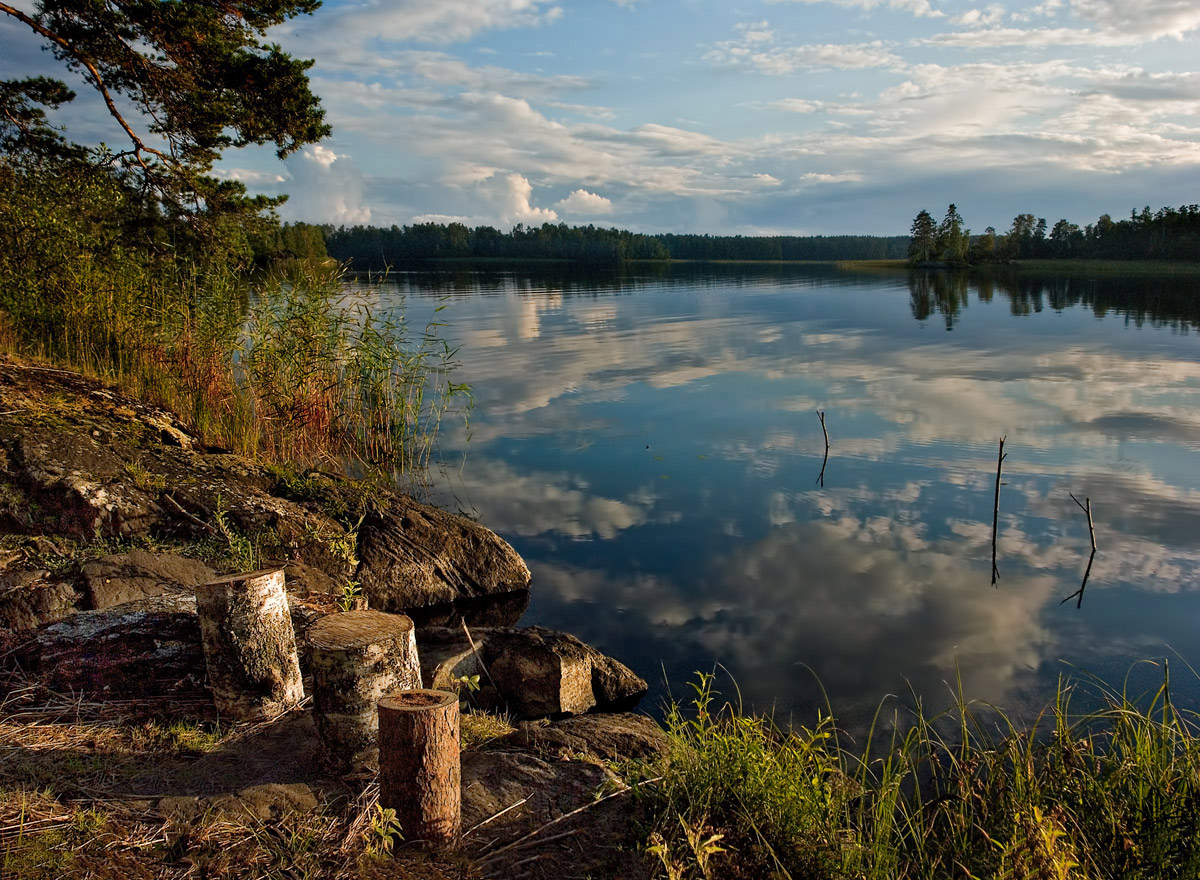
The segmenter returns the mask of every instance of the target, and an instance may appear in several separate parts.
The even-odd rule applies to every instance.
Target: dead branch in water
[[[1077,596],[1077,609],[1081,608],[1083,596],[1097,550],[1097,546],[1090,502],[1090,497],[1085,499],[1085,503],[1080,503],[1073,493],[1069,493],[1070,497],[1086,514],[1089,530],[1091,545],[1091,552],[1079,590],[1062,600],[1059,604],[1064,604]]]
[[[815,411],[819,417],[824,436],[825,444],[824,456],[821,470],[817,482],[823,488],[824,475],[828,460],[829,452],[829,436],[827,431],[824,411]]]
[[[1005,436],[999,440],[999,449],[996,474],[993,519],[992,542],[992,570],[991,585],[996,588],[998,579],[997,554],[998,508],[1001,482],[1002,464],[1006,456],[1004,450]]]

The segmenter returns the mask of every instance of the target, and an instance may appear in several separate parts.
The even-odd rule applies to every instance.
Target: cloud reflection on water
[[[792,706],[813,698],[814,686],[801,664],[809,664],[840,707],[862,713],[909,680],[919,694],[942,694],[958,674],[971,697],[1001,704],[1023,700],[1060,657],[1097,659],[1156,644],[1167,623],[1131,598],[1194,593],[1200,585],[1200,486],[1190,459],[1199,438],[1200,361],[1166,329],[1130,330],[1078,310],[1058,313],[985,301],[974,289],[956,305],[953,334],[930,335],[913,317],[908,294],[884,283],[879,288],[766,285],[730,290],[649,287],[630,296],[567,295],[559,291],[468,298],[456,304],[455,325],[467,324],[461,356],[479,400],[463,475],[470,503],[484,522],[512,539],[535,571],[530,619],[571,629],[656,679],[660,661],[674,674],[725,663],[754,704]],[[1071,493],[1092,498],[1099,547],[1082,612],[1058,604],[1077,587],[1090,547]],[[999,590],[988,586],[996,440],[1009,435],[1001,509]],[[814,409],[826,410],[832,443],[824,488],[814,485],[824,443]]]

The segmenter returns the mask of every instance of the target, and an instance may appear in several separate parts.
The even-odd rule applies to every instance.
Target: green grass
[[[250,282],[232,270],[211,266],[202,270],[177,263],[118,263],[121,271],[97,272],[83,259],[56,275],[32,279],[0,276],[0,348],[109,379],[138,396],[175,412],[208,444],[270,462],[322,463],[326,468],[355,460],[381,472],[420,473],[429,465],[442,419],[451,414],[465,416],[472,404],[468,387],[453,380],[457,352],[444,338],[445,325],[439,315],[418,331],[409,328],[401,311],[383,314],[368,306],[369,295],[345,296],[337,273],[321,266],[296,263],[287,275],[276,273]],[[130,476],[138,482],[138,467],[131,466]]]
[[[933,716],[896,714],[884,730],[882,713],[861,751],[842,745],[832,719],[822,715],[811,729],[782,730],[769,720],[717,704],[711,676],[701,675],[688,711],[675,703],[666,718],[672,746],[660,786],[647,787],[657,821],[647,844],[668,877],[891,878],[999,878],[1007,879],[1200,877],[1200,742],[1194,716],[1174,707],[1165,663],[1160,689],[1139,699],[1087,677],[1062,682],[1054,702],[1030,725],[1017,725],[993,708],[959,701],[953,709]],[[1104,707],[1084,713],[1074,712],[1071,700],[1081,688],[1095,691]]]

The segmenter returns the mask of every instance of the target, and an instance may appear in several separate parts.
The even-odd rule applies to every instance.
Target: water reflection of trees
[[[446,264],[436,269],[407,270],[375,275],[361,274],[348,279],[349,287],[361,289],[382,285],[399,288],[415,296],[448,297],[509,293],[538,294],[550,290],[564,296],[629,293],[644,289],[647,285],[698,290],[738,290],[771,286],[785,286],[795,290],[827,288],[831,285],[854,288],[879,288],[880,272],[846,271],[833,264],[808,264],[630,263],[608,271],[583,268],[567,263],[492,264],[463,262]]]
[[[968,305],[968,274],[964,272],[935,271],[913,271],[909,273],[910,303],[913,316],[919,321],[924,321],[935,313],[943,316],[947,332],[952,330],[959,313]]]
[[[1032,274],[1011,270],[994,270],[972,273],[931,270],[911,272],[908,279],[912,315],[921,322],[936,314],[943,316],[947,330],[952,329],[968,299],[968,291],[973,288],[980,302],[990,302],[998,295],[1008,300],[1011,314],[1017,316],[1039,313],[1046,307],[1058,311],[1077,306],[1088,308],[1098,317],[1116,313],[1137,326],[1171,327],[1179,330],[1200,329],[1200,298],[1197,294],[1198,279],[1184,276],[1166,276],[1075,274],[1051,275]]]

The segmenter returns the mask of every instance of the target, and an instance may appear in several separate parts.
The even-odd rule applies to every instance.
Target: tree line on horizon
[[[809,261],[905,259],[909,240],[903,236],[727,236],[696,234],[643,234],[621,229],[546,223],[527,227],[519,223],[508,233],[490,226],[469,227],[460,223],[423,223],[385,228],[368,226],[340,227],[298,223],[282,225],[260,236],[255,243],[259,263],[282,259],[335,259],[358,271],[382,271],[397,265],[441,259],[556,260],[593,268],[614,268],[630,260],[763,261]]]
[[[931,265],[961,266],[1029,259],[1182,260],[1200,260],[1200,205],[1192,204],[1177,208],[1165,207],[1153,213],[1148,206],[1139,211],[1131,210],[1129,219],[1115,220],[1107,213],[1083,228],[1062,218],[1049,228],[1046,220],[1027,213],[1017,214],[1007,232],[999,233],[989,225],[981,235],[972,235],[953,202],[941,221],[937,223],[927,210],[921,210],[914,219],[910,231],[908,260],[914,266]]]

